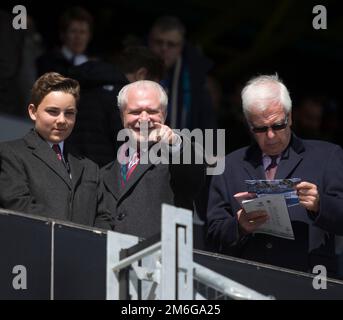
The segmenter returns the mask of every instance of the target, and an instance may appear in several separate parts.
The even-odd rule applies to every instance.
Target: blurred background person
[[[327,140],[335,143],[339,143],[340,135],[339,114],[337,104],[334,99],[332,99],[324,95],[320,95],[313,93],[315,94],[305,94],[299,101],[296,105],[294,111],[294,129],[297,135],[306,139],[312,139]]]
[[[0,112],[8,114],[22,114],[22,102],[18,93],[20,89],[18,78],[20,70],[22,58],[22,48],[24,44],[25,30],[15,30],[12,26],[12,16],[4,11],[0,10],[0,41],[1,45],[0,56]]]
[[[324,138],[323,135],[322,130],[324,110],[324,97],[317,97],[309,95],[301,99],[300,103],[296,107],[294,111],[294,120],[295,127],[294,129],[297,135],[303,138],[308,139],[319,139]]]
[[[32,16],[28,15],[27,18],[27,28],[24,32],[24,40],[22,49],[21,65],[18,76],[18,80],[20,88],[20,95],[23,101],[23,104],[29,104],[31,93],[31,89],[38,76],[36,65],[36,60],[42,55],[43,51],[43,43],[41,34],[38,31],[36,27],[36,23]]]
[[[216,127],[214,111],[207,82],[207,75],[212,66],[212,62],[189,43],[185,40],[186,28],[177,17],[171,16],[162,16],[155,21],[150,30],[148,38],[148,44],[150,49],[162,58],[168,71],[166,77],[162,80],[161,84],[167,91],[169,99],[167,123],[173,128],[181,129],[186,128],[192,129],[197,128],[203,129]]]
[[[87,53],[87,49],[93,33],[93,17],[87,10],[81,7],[71,7],[61,15],[59,23],[59,28],[61,44],[61,47],[53,50],[46,53],[37,60],[38,75],[45,74],[43,73],[53,71],[65,75],[68,73],[68,69],[73,66],[82,64],[90,59]]]

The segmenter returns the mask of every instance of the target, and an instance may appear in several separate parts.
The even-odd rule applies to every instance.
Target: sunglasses
[[[278,131],[282,130],[286,128],[288,123],[288,115],[282,123],[274,124],[270,126],[256,127],[252,126],[251,129],[252,132],[257,133],[266,133],[269,129],[269,128],[273,130],[274,131]]]

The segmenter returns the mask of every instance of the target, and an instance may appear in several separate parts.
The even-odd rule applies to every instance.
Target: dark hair
[[[143,67],[147,69],[147,75],[146,80],[157,80],[163,79],[164,75],[164,64],[162,59],[155,54],[150,51],[147,47],[141,46],[132,46],[125,48],[119,57],[118,62],[118,66],[124,74],[134,72]]]
[[[51,92],[56,91],[60,91],[71,94],[75,99],[77,104],[79,99],[80,87],[78,81],[70,78],[67,78],[57,73],[53,72],[49,72],[44,74],[35,82],[31,91],[31,98],[30,103],[34,104],[36,108],[41,102],[44,98],[47,95]]]
[[[60,32],[65,33],[67,30],[69,26],[72,21],[83,21],[87,23],[88,23],[91,33],[93,30],[93,23],[94,23],[92,15],[85,9],[81,7],[75,6],[77,7],[72,7],[65,11],[60,18],[59,23],[59,28]]]
[[[183,37],[185,37],[186,30],[184,25],[179,18],[178,18],[174,16],[162,16],[157,19],[152,26],[151,30],[156,29],[158,29],[165,32],[168,31],[176,30],[180,32]]]

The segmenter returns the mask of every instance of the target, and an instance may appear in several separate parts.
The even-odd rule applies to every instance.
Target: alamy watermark
[[[155,141],[152,146],[149,137],[151,133],[147,124],[142,124],[138,133],[128,129],[124,129],[120,130],[117,137],[117,141],[126,142],[119,150],[117,154],[117,159],[120,164],[128,164],[134,155],[139,145],[140,153],[139,164],[146,164],[150,163],[159,164],[170,164],[174,165],[187,164],[206,164],[206,175],[219,175],[223,173],[225,168],[225,129],[220,129],[216,130],[210,129],[200,130],[202,129],[195,129],[191,131],[188,129],[176,129],[172,130],[182,139],[182,145],[171,145],[164,141]]]
[[[312,24],[313,28],[317,30],[322,29],[327,29],[327,10],[325,6],[321,5],[317,5],[313,7],[312,13],[316,14],[316,15],[313,19]]]
[[[16,274],[15,275],[12,281],[12,285],[15,290],[26,290],[27,288],[27,270],[25,266],[21,265],[17,265],[13,267],[12,274]]]
[[[17,5],[13,7],[12,13],[17,15],[13,18],[12,24],[13,28],[17,30],[23,29],[27,29],[27,11],[25,6],[21,5]]]
[[[323,265],[315,265],[312,272],[313,273],[317,275],[313,278],[312,285],[315,290],[326,289],[327,289],[327,270],[325,266]]]
[[[327,29],[327,10],[325,6],[323,5],[317,5],[312,8],[312,13],[317,15],[313,18],[312,24],[313,28],[317,30],[322,29]],[[23,5],[17,5],[13,7],[12,13],[17,15],[13,18],[12,24],[13,28],[17,30],[23,29],[27,29],[27,11],[25,6]]]
[[[16,275],[13,277],[12,284],[13,289],[18,290],[26,290],[27,288],[27,270],[25,266],[23,265],[15,265],[12,270],[12,274]],[[312,281],[312,287],[316,290],[326,290],[327,288],[327,270],[325,266],[323,265],[317,265],[313,267],[312,273],[315,274],[315,275]]]

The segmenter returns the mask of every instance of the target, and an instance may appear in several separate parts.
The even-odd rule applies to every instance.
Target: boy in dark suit
[[[97,190],[99,178],[97,165],[85,158],[79,156],[64,147],[64,142],[72,132],[76,118],[80,87],[76,80],[64,77],[57,73],[46,73],[37,80],[32,88],[31,102],[28,108],[29,115],[35,124],[34,129],[21,139],[0,144],[0,206],[7,209],[58,219],[66,220],[81,224],[92,226],[97,208]]]

